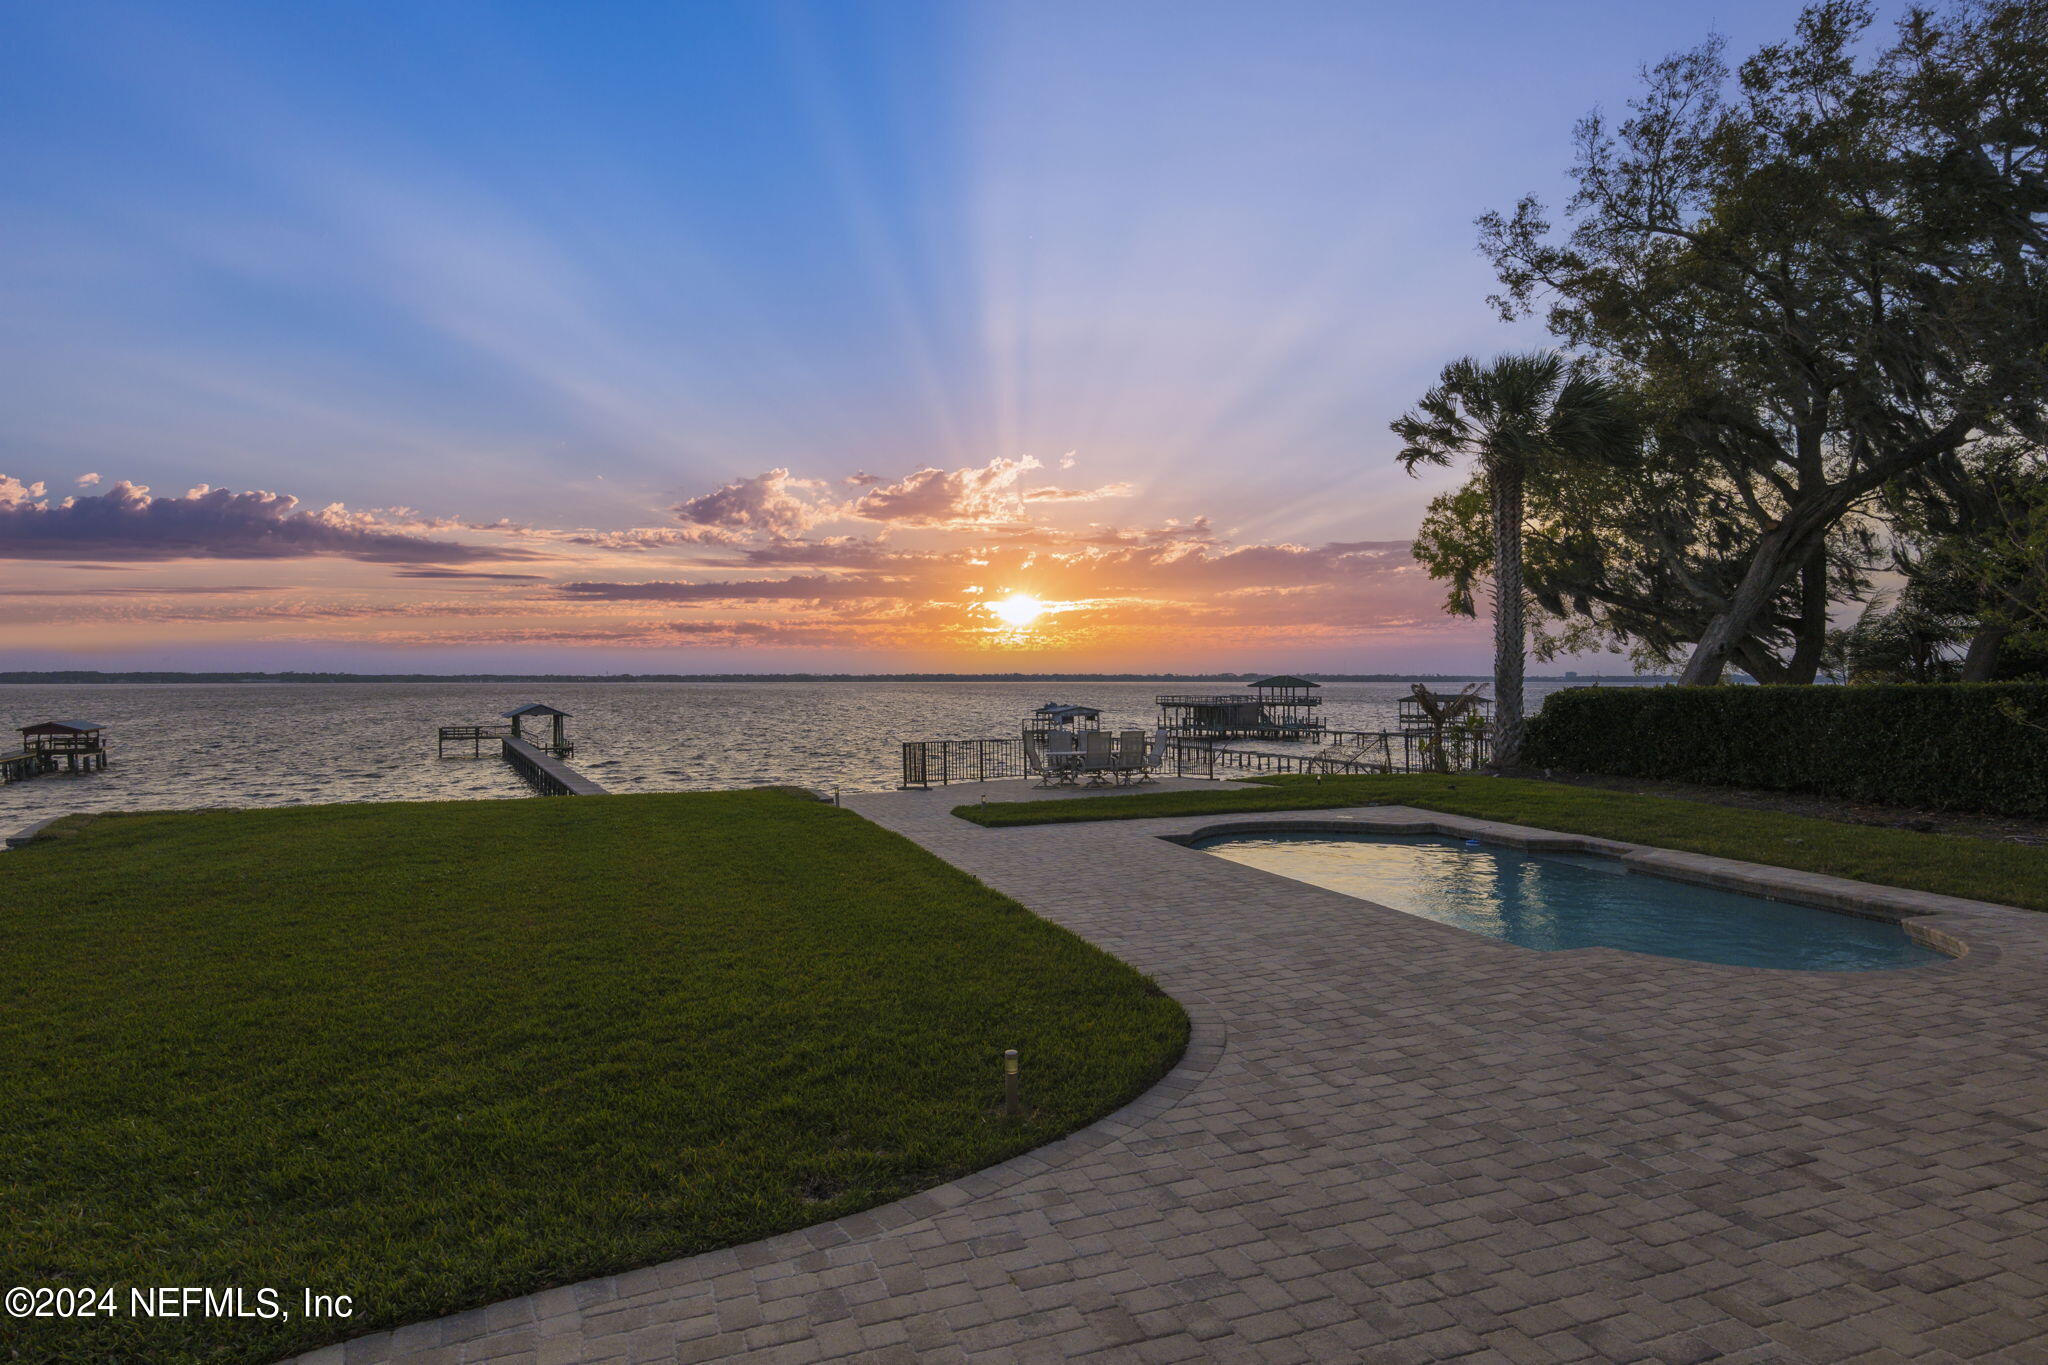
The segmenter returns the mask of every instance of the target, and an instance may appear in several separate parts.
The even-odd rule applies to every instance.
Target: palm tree
[[[1412,475],[1419,464],[1449,465],[1455,455],[1473,456],[1489,491],[1494,552],[1493,591],[1495,635],[1495,767],[1508,768],[1518,763],[1523,731],[1524,623],[1522,557],[1524,480],[1531,469],[1565,466],[1581,461],[1609,463],[1626,458],[1636,445],[1636,426],[1622,392],[1610,382],[1578,371],[1559,353],[1545,351],[1501,356],[1486,366],[1468,356],[1451,363],[1415,410],[1390,424],[1404,446],[1396,457]]]

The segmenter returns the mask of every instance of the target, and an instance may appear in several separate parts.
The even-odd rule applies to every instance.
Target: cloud
[[[89,472],[77,477],[76,484],[81,487],[96,485],[101,481],[102,476],[96,472]]]
[[[1130,533],[1107,527],[1086,540],[960,546],[940,551],[898,552],[853,539],[826,546],[793,542],[746,552],[747,563],[819,569],[786,577],[634,582],[580,581],[557,585],[562,597],[583,602],[662,603],[699,608],[753,602],[844,617],[889,604],[892,611],[931,609],[934,628],[959,627],[976,621],[977,603],[990,595],[1019,590],[1062,605],[1060,610],[1132,611],[1144,607],[1170,608],[1186,626],[1204,613],[1223,631],[1287,620],[1303,623],[1319,612],[1329,619],[1354,620],[1371,613],[1376,600],[1433,601],[1401,542],[1340,542],[1321,546],[1267,545],[1220,547],[1208,540],[1206,524],[1173,524]]]
[[[1091,488],[1055,486],[1024,487],[1023,476],[1043,467],[1037,459],[1027,455],[1018,459],[994,458],[985,465],[950,469],[924,466],[895,481],[860,471],[841,480],[845,488],[862,491],[850,501],[834,501],[828,481],[798,477],[785,468],[775,468],[679,503],[672,509],[690,533],[701,539],[795,541],[826,522],[846,519],[870,521],[888,526],[964,530],[1026,527],[1033,503],[1082,503],[1131,495],[1133,486],[1119,481]],[[1072,467],[1071,454],[1061,461],[1061,468]]]
[[[872,540],[854,537],[836,537],[823,540],[779,542],[771,545],[746,547],[739,552],[747,565],[758,567],[827,567],[851,569],[871,569],[928,562],[938,557],[940,552],[894,550]]]
[[[179,497],[152,497],[147,487],[120,481],[98,496],[74,496],[54,505],[40,500],[43,488],[0,475],[0,558],[49,559],[94,558],[131,562],[185,559],[271,559],[335,556],[380,563],[428,564],[529,557],[524,551],[481,548],[387,530],[369,516],[334,505],[318,510],[300,510],[298,500],[289,495],[257,491],[238,493],[202,485]]]
[[[198,488],[164,499],[127,482],[60,499],[15,478],[0,479],[0,556],[116,571],[178,558],[242,560],[334,555],[387,566],[376,584],[260,591],[248,587],[100,590],[59,581],[27,592],[5,619],[68,624],[245,623],[257,638],[453,645],[470,643],[875,650],[925,655],[1030,648],[1084,660],[1179,651],[1365,642],[1439,628],[1438,590],[1414,564],[1405,542],[1237,543],[1200,515],[1140,524],[1077,523],[1058,510],[1131,495],[1128,483],[1030,485],[1039,461],[1028,456],[954,468],[921,467],[896,480],[867,474],[825,481],[774,468],[675,504],[671,525],[568,528],[426,516],[407,507],[303,509],[291,496]],[[1012,592],[1037,596],[1051,608],[1037,627],[1019,632],[1000,625],[986,605]],[[525,561],[578,564],[576,582],[560,571],[530,572]]]
[[[1100,545],[1132,545],[1203,544],[1212,543],[1218,538],[1210,519],[1204,515],[1184,521],[1171,517],[1159,526],[1144,528],[1097,527],[1071,539],[1076,543]]]
[[[636,552],[669,548],[686,545],[737,545],[746,543],[747,537],[734,532],[707,526],[630,527],[607,530],[592,528],[563,529],[532,526],[501,519],[486,523],[468,522],[458,524],[460,529],[534,542],[541,542],[609,551]]]
[[[829,486],[822,481],[793,477],[788,469],[778,468],[724,485],[712,492],[679,503],[672,509],[683,522],[729,532],[750,532],[778,538],[796,537],[811,529],[836,511],[833,505],[815,496]]]
[[[911,526],[954,527],[1021,522],[1025,517],[1024,498],[1017,485],[1024,473],[1041,467],[1037,459],[1028,456],[1015,460],[997,457],[984,466],[947,471],[932,467],[920,468],[897,482],[873,484],[850,508],[853,515],[869,520]]]
[[[412,579],[471,579],[516,582],[545,582],[545,577],[541,575],[479,571],[432,567],[398,569],[395,573],[396,577]]]
[[[1134,491],[1134,486],[1126,482],[1116,482],[1089,489],[1046,486],[1024,490],[1022,494],[1023,500],[1028,503],[1047,502],[1087,502],[1105,499],[1130,496]]]
[[[922,590],[909,579],[866,575],[843,577],[815,575],[769,580],[712,581],[699,583],[668,581],[629,583],[584,581],[560,584],[561,593],[586,600],[629,601],[706,602],[763,600],[840,601],[917,595]]]
[[[280,587],[248,585],[190,586],[178,585],[159,586],[123,586],[44,588],[6,588],[5,595],[9,597],[77,597],[92,598],[138,596],[189,596],[242,595],[285,591]]]

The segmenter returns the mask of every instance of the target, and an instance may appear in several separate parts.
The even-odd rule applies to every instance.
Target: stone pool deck
[[[1544,954],[1497,943],[1189,850],[1159,837],[1222,825],[1278,823],[1264,815],[981,829],[948,814],[978,789],[851,796],[846,803],[1156,976],[1197,1021],[1191,1053],[1164,1084],[1097,1128],[915,1199],[780,1238],[573,1286],[314,1353],[312,1362],[825,1360],[1662,1361],[2045,1361],[2048,1348],[2048,917],[1901,891],[1872,898],[1968,946],[1963,958],[1902,972],[1793,973],[1689,963],[1598,949]],[[1395,807],[1304,813],[1299,822],[1484,832],[1521,843],[1536,833]],[[1744,865],[1603,845],[1682,874],[1737,884],[1763,874]],[[1808,895],[1867,899],[1853,884],[1787,873]],[[990,800],[1039,796],[1012,782],[989,786]]]

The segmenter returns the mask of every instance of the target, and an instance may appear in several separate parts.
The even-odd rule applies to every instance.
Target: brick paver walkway
[[[1597,950],[1541,954],[1496,943],[1187,850],[1155,836],[1255,817],[980,830],[945,813],[973,792],[857,796],[848,803],[1154,975],[1197,1017],[1196,1046],[1170,1080],[1105,1126],[914,1200],[794,1235],[554,1291],[349,1344],[347,1362],[810,1360],[1413,1361],[2048,1361],[2048,917],[1896,892],[1895,903],[1928,906],[1972,951],[1959,961],[1907,971],[1829,974],[1752,971]],[[1386,808],[1312,818],[1470,823]]]

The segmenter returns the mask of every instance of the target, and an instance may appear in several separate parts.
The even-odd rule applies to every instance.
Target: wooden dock
[[[446,758],[450,747],[470,746],[472,757],[483,757],[487,743],[496,743],[499,755],[540,795],[606,795],[605,788],[574,771],[563,761],[575,751],[565,736],[564,723],[569,713],[536,702],[505,712],[502,724],[439,726],[437,738],[437,756]],[[532,719],[550,722],[546,737],[523,733],[523,722]]]
[[[497,725],[439,726],[437,738],[437,757],[447,757],[449,745],[471,744],[473,757],[483,757],[486,742],[495,743],[512,735],[512,727],[508,724]]]
[[[515,739],[508,736],[501,741],[503,758],[541,795],[607,795],[603,787],[578,773],[563,762],[523,739]]]
[[[0,754],[0,783],[10,783],[59,772],[86,773],[104,770],[108,758],[102,725],[88,721],[48,721],[20,728],[21,746],[18,750]]]

